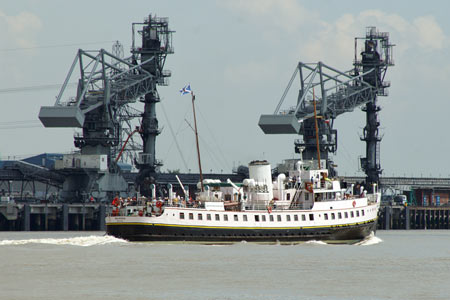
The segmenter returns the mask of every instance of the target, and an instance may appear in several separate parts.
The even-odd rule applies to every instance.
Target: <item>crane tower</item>
[[[361,167],[367,173],[366,182],[368,186],[379,181],[381,170],[379,156],[379,145],[380,139],[378,130],[379,124],[378,118],[379,106],[376,105],[378,96],[387,96],[387,87],[391,86],[384,79],[388,66],[393,66],[392,53],[392,45],[389,41],[389,34],[385,32],[378,32],[375,27],[368,27],[364,38],[355,38],[355,58],[353,66],[349,71],[340,71],[321,62],[315,63],[307,63],[299,62],[273,114],[261,115],[258,125],[267,134],[297,134],[301,137],[294,142],[296,152],[301,153],[304,160],[316,160],[320,157],[322,166],[326,166],[330,171],[331,176],[336,175],[329,154],[337,152],[337,130],[333,128],[335,118],[341,114],[352,111],[359,106],[366,112],[367,122],[361,139],[366,142],[366,157],[361,159]],[[298,74],[300,85],[295,105],[287,106],[284,102]],[[314,103],[317,108],[317,121],[319,145],[319,153],[317,149],[314,110]],[[361,53],[361,59],[358,59],[358,47],[362,40],[363,46]]]
[[[150,62],[143,65],[143,69],[152,75],[154,85],[151,90],[142,97],[140,101],[144,103],[144,111],[142,115],[140,133],[143,143],[143,149],[135,163],[139,171],[137,179],[137,184],[141,193],[146,196],[151,196],[150,184],[155,183],[157,178],[157,173],[163,162],[156,159],[156,150],[155,152],[156,138],[160,133],[156,113],[156,104],[161,101],[155,85],[167,86],[168,82],[167,78],[171,76],[171,72],[167,70],[163,70],[167,55],[173,53],[172,40],[172,32],[168,26],[168,18],[158,18],[150,16],[144,23],[133,23],[133,34],[132,55],[134,64],[139,60],[141,64],[147,61]],[[141,47],[135,47],[135,38],[138,33],[141,37]]]
[[[143,150],[135,161],[140,170],[154,172],[159,164],[155,157],[155,138],[159,132],[155,109],[155,105],[159,100],[156,85],[166,85],[170,72],[163,70],[166,55],[172,53],[172,31],[168,27],[168,19],[150,16],[142,23],[133,23],[132,27],[133,41],[130,58],[123,58],[121,47],[116,43],[113,47],[113,54],[103,49],[97,50],[85,50],[79,49],[54,105],[40,107],[39,118],[45,127],[81,127],[81,134],[75,134],[74,145],[80,149],[79,153],[64,156],[63,161],[58,164],[58,171],[66,175],[61,196],[63,201],[80,201],[87,197],[94,197],[100,200],[110,199],[114,194],[122,193],[127,194],[128,188],[117,162],[124,148],[124,136],[131,136],[135,131],[140,133],[144,144]],[[68,84],[73,77],[78,77],[76,95],[67,97]],[[144,111],[141,112],[132,106],[138,101],[144,102]],[[133,118],[141,118],[140,124],[133,130],[131,126]],[[135,37],[139,33],[142,37],[142,46],[135,46]]]

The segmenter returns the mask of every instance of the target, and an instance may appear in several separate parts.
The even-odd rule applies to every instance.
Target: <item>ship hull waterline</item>
[[[243,241],[252,242],[301,242],[313,240],[336,243],[340,241],[344,243],[360,241],[367,237],[373,232],[375,233],[377,225],[377,220],[372,220],[367,222],[343,226],[319,227],[297,227],[277,229],[267,228],[238,228],[182,226],[161,224],[130,224],[126,223],[112,224],[114,223],[107,224],[107,234],[130,241],[136,241],[140,242],[149,241],[164,241],[209,242],[239,242]]]

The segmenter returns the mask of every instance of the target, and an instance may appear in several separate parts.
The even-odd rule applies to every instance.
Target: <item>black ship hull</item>
[[[244,240],[250,242],[297,242],[313,240],[336,242],[360,241],[376,231],[377,220],[373,220],[364,223],[335,227],[314,227],[304,228],[300,227],[294,228],[272,229],[264,228],[260,229],[248,228],[219,228],[188,226],[183,226],[159,224],[128,224],[124,223],[118,224],[107,224],[107,234],[130,241],[182,241],[205,242],[239,242]]]

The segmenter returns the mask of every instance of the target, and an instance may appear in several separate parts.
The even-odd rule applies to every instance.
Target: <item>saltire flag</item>
[[[190,84],[189,84],[185,86],[180,90],[180,94],[183,95],[188,94],[192,94],[192,90],[191,89]]]

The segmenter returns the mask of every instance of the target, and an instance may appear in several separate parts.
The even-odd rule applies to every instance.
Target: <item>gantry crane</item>
[[[115,194],[127,191],[127,184],[121,175],[115,160],[123,147],[122,143],[132,132],[139,132],[143,141],[143,150],[135,160],[141,174],[138,186],[150,175],[156,172],[161,162],[155,159],[155,140],[159,132],[155,109],[155,104],[160,101],[156,85],[167,85],[167,79],[172,73],[163,69],[167,54],[173,53],[172,40],[172,32],[168,26],[168,19],[150,15],[143,23],[132,23],[132,38],[131,57],[121,58],[120,48],[116,43],[113,49],[118,53],[112,54],[103,49],[94,51],[79,50],[74,60],[54,105],[41,107],[39,118],[45,127],[75,127],[82,128],[82,134],[74,137],[74,145],[80,149],[80,154],[69,156],[65,159],[61,171],[66,170],[67,177],[63,190],[62,197],[67,200],[79,200],[81,196],[94,196],[99,199],[105,199]],[[75,70],[79,70],[78,86],[76,96],[63,99],[69,82],[76,72]],[[144,103],[143,113],[130,105],[139,101]],[[139,128],[131,128],[133,118],[140,118]],[[142,46],[136,46],[136,36],[141,36]],[[107,160],[106,168],[103,160]]]
[[[377,104],[377,96],[387,96],[387,89],[391,83],[384,81],[386,72],[389,66],[393,66],[392,51],[393,45],[389,41],[389,34],[385,32],[378,32],[375,27],[368,27],[364,38],[355,38],[355,58],[352,70],[344,72],[331,67],[321,62],[315,63],[305,63],[299,62],[273,114],[261,115],[259,122],[260,128],[267,134],[299,134],[302,138],[295,141],[295,151],[302,154],[302,158],[306,160],[316,160],[320,158],[333,175],[335,174],[332,161],[330,160],[329,153],[335,153],[337,149],[337,130],[333,128],[335,118],[341,114],[352,111],[360,106],[366,113],[366,122],[361,139],[366,142],[366,157],[361,159],[361,166],[366,174],[366,186],[371,187],[373,183],[378,183],[381,172],[379,153],[379,144],[381,140],[378,129],[379,125],[378,116],[380,108]],[[292,85],[298,74],[300,85],[296,105],[285,109],[281,109]],[[318,106],[317,113],[319,144],[319,153],[317,150],[314,111],[314,104]],[[358,44],[363,41],[363,47],[358,60]]]

